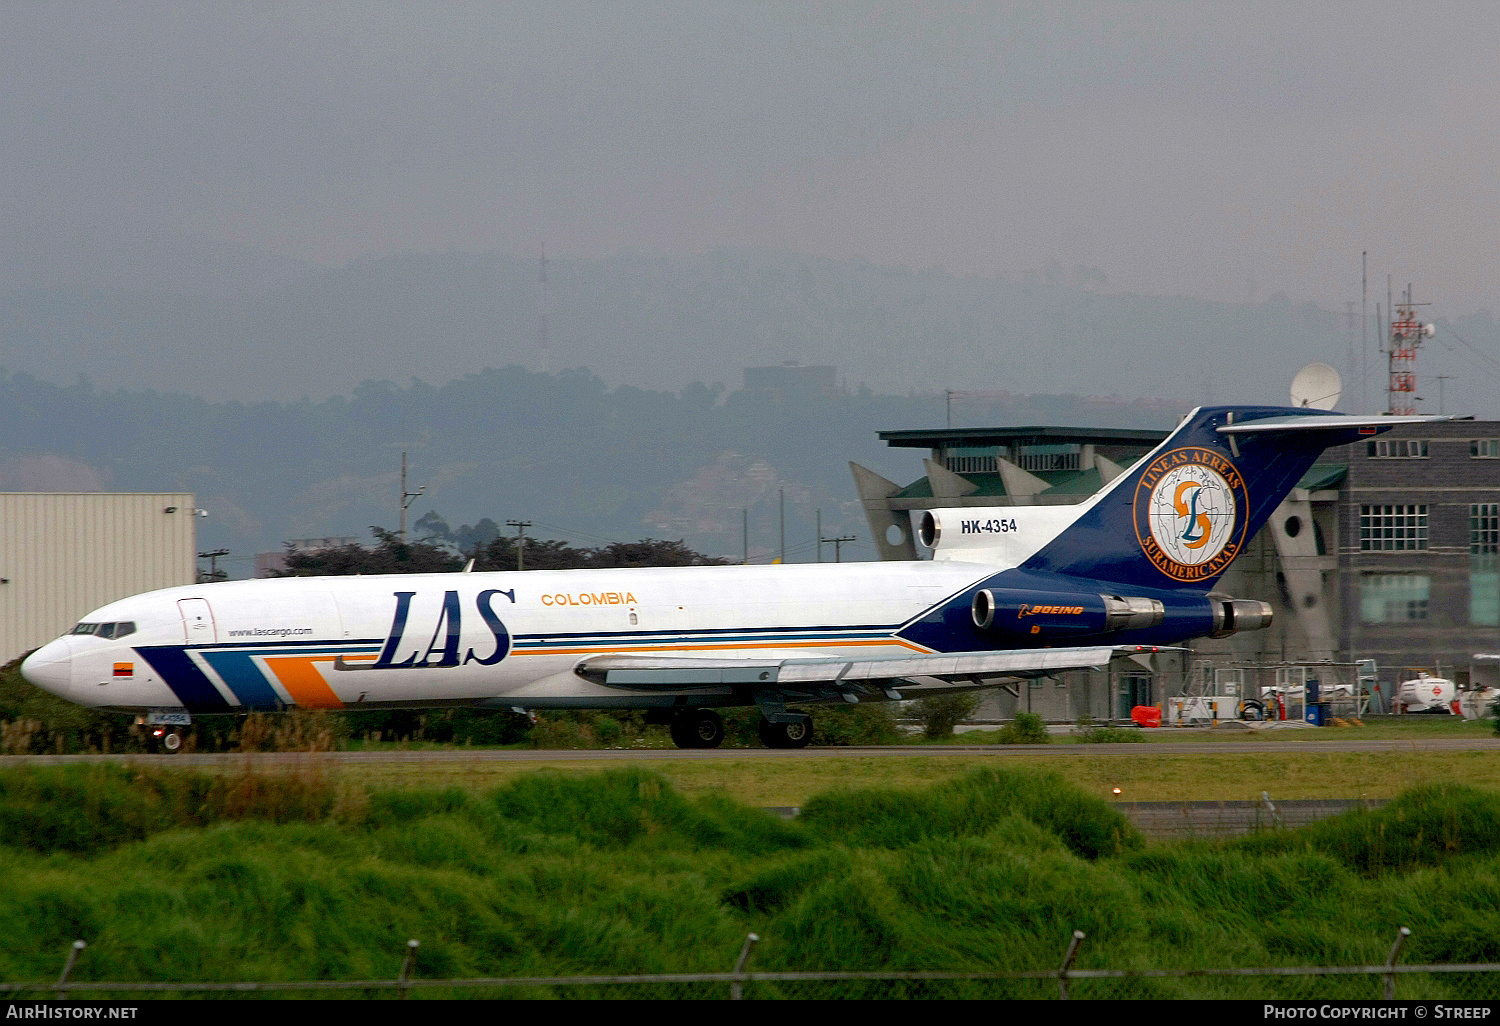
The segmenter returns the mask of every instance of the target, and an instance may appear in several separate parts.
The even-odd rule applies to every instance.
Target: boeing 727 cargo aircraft
[[[144,713],[153,724],[187,724],[193,716],[281,710],[445,707],[639,709],[668,724],[679,747],[716,747],[724,734],[717,707],[758,706],[766,745],[801,748],[812,738],[812,719],[799,705],[903,699],[1106,664],[1118,654],[1266,627],[1272,613],[1266,603],[1216,594],[1213,585],[1323,450],[1404,424],[1451,417],[1350,417],[1307,408],[1219,407],[1197,409],[1157,448],[1081,505],[938,509],[922,513],[916,528],[934,558],[916,562],[437,574],[253,580],[168,589],[110,603],[26,659],[21,670],[31,682],[83,706]]]

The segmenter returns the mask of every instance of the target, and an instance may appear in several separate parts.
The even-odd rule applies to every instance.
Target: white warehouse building
[[[112,601],[150,590],[193,584],[196,580],[196,498],[190,493],[0,493],[0,664],[14,659],[65,633],[89,611]]]

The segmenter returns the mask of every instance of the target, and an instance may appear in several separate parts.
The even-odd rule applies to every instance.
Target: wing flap
[[[949,654],[941,653],[856,659],[791,657],[767,660],[621,655],[596,656],[582,661],[575,670],[583,677],[608,686],[633,687],[700,687],[718,685],[762,687],[791,684],[829,683],[895,679],[920,676],[947,678],[1009,675],[1032,675],[1107,665],[1118,649],[1112,646]]]

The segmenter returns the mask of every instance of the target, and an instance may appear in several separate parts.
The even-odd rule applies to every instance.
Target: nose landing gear
[[[135,724],[138,729],[144,726],[148,748],[154,751],[164,751],[170,754],[180,751],[184,744],[183,730],[191,725],[191,717],[185,709],[153,709],[144,714],[136,716]]]
[[[176,753],[181,749],[183,742],[181,735],[175,731],[169,731],[161,727],[156,727],[151,730],[152,740],[156,746],[170,754]]]

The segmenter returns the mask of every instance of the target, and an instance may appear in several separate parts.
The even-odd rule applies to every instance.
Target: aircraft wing
[[[1085,648],[1063,648],[951,654],[917,654],[849,659],[822,656],[763,659],[743,659],[696,656],[600,655],[583,660],[576,669],[579,674],[597,683],[631,689],[747,685],[753,688],[767,688],[896,680],[914,677],[957,679],[996,676],[1036,677],[1059,671],[1105,666],[1118,653],[1140,651],[1135,647],[1102,646]]]

